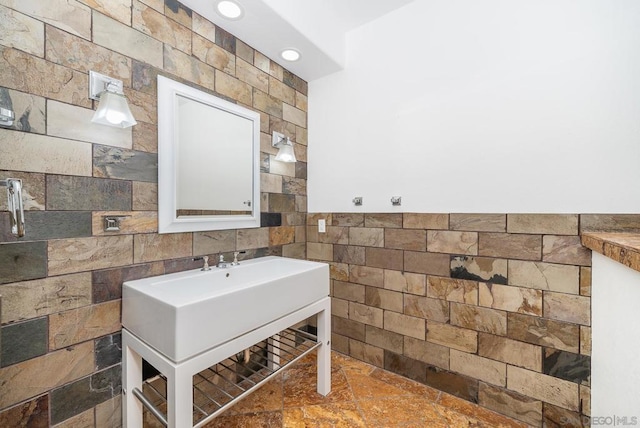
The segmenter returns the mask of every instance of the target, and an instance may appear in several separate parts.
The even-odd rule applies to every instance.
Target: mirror
[[[258,113],[212,95],[162,76],[158,76],[158,202],[159,233],[168,233],[260,227],[259,199],[259,141],[260,117]]]

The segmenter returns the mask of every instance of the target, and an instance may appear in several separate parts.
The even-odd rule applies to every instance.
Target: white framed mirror
[[[259,147],[260,117],[258,113],[236,104],[162,76],[158,76],[158,207],[159,233],[170,233],[260,227],[259,172]]]

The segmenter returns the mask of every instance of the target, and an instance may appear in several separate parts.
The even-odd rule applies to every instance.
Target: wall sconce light
[[[13,110],[2,107],[0,107],[0,126],[7,127],[13,126],[15,117]]]
[[[273,132],[272,141],[272,146],[279,149],[277,154],[275,160],[283,162],[293,163],[297,161],[292,143],[289,137],[285,137],[284,134],[277,132]]]
[[[123,93],[123,81],[109,77],[93,71],[90,71],[89,97],[94,100],[99,100],[99,104],[91,121],[94,123],[121,128],[129,128],[137,123],[130,110],[126,99]]]

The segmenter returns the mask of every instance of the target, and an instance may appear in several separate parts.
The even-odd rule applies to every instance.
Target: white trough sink
[[[329,268],[328,264],[271,256],[244,261],[240,265],[227,268],[213,268],[209,271],[194,270],[131,281],[123,283],[122,322],[124,328],[173,361],[179,362],[226,342],[302,308],[329,295]]]

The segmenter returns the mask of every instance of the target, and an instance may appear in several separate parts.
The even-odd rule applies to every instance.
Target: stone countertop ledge
[[[590,249],[608,257],[637,271],[640,271],[640,233],[618,233],[596,232],[582,233],[581,239],[582,245]]]

